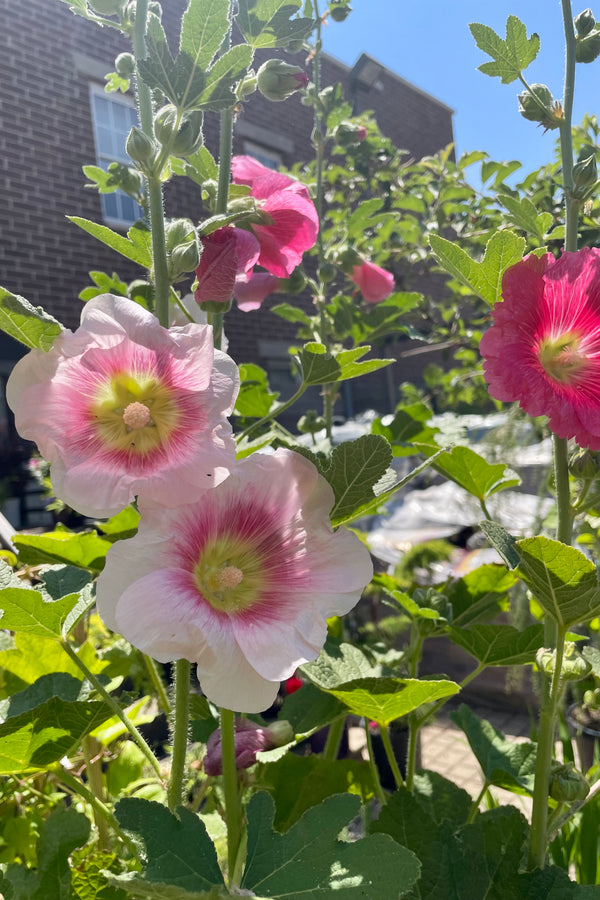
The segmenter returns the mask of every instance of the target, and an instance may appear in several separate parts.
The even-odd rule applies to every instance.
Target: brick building
[[[68,6],[56,0],[0,0],[0,175],[3,195],[0,207],[0,284],[47,309],[70,328],[78,323],[81,304],[77,294],[90,283],[89,270],[116,272],[124,282],[140,276],[140,270],[71,224],[64,216],[73,214],[125,230],[137,213],[130,199],[107,194],[104,199],[87,187],[81,169],[86,164],[107,165],[112,159],[124,160],[124,138],[135,119],[133,98],[103,92],[104,79],[118,53],[130,49],[116,32],[73,15]],[[433,153],[452,141],[452,110],[364,55],[352,69],[329,57],[323,59],[323,84],[341,82],[356,111],[373,110],[383,134],[417,158]],[[273,165],[288,165],[311,158],[312,109],[302,105],[298,96],[274,105],[256,93],[250,97],[235,125],[234,152],[251,154]],[[249,314],[233,310],[225,325],[235,360],[257,362],[269,370],[274,381],[285,391],[287,363],[285,351],[294,328],[265,310]],[[198,219],[200,188],[177,178],[167,189],[166,214]],[[5,379],[22,348],[0,334],[0,379]],[[174,37],[186,0],[163,0],[166,34]],[[217,119],[211,113],[205,117],[205,141],[212,150],[216,149]],[[11,428],[6,409],[0,408],[0,444],[6,444]],[[279,54],[269,51],[258,60]]]

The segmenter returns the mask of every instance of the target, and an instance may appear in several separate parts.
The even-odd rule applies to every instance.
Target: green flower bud
[[[297,428],[299,432],[306,434],[314,434],[326,428],[325,419],[314,410],[309,410],[297,421]]]
[[[318,277],[322,283],[328,283],[334,280],[336,276],[336,269],[331,263],[325,262],[318,268]]]
[[[186,219],[174,219],[166,224],[165,233],[165,240],[167,251],[173,251],[178,245],[190,243],[196,240],[196,232],[192,223]]]
[[[570,474],[574,477],[584,481],[593,481],[600,473],[600,451],[591,451],[588,449],[580,448],[571,455],[568,465]]]
[[[580,654],[574,642],[565,642],[565,650],[563,658],[561,673],[561,678],[566,681],[578,681],[586,677],[591,670],[591,664]],[[556,663],[556,651],[545,648],[541,648],[537,651],[536,658],[536,662],[540,671],[550,678],[553,676]]]
[[[157,149],[154,141],[136,126],[133,126],[127,138],[126,145],[126,151],[130,158],[137,164],[139,169],[143,172],[148,173],[152,172],[152,166],[155,160]]]
[[[562,116],[562,108],[555,104],[550,90],[544,84],[531,84],[531,92],[525,91],[518,95],[519,107],[520,114],[529,121],[533,121],[542,124],[545,130],[551,130],[559,127],[560,120]]]
[[[304,49],[305,43],[301,40],[291,40],[287,45],[287,51],[292,54],[300,52]]]
[[[294,295],[299,294],[303,291],[306,285],[306,277],[301,267],[297,266],[292,272],[288,279],[281,279],[280,282],[279,293],[285,293]]]
[[[256,75],[252,69],[239,84],[237,90],[237,95],[238,99],[243,99],[256,91],[258,86],[258,83]]]
[[[600,54],[600,27],[596,26],[586,37],[580,39],[576,38],[576,61],[583,63],[592,63]]]
[[[162,12],[163,12],[161,4],[156,0],[150,0],[148,7],[148,12],[154,14],[160,19],[162,19]]]
[[[278,59],[270,59],[259,68],[257,75],[258,90],[268,99],[274,101],[282,101],[303,88],[308,84],[308,77],[302,68],[288,64]]]
[[[573,175],[574,187],[571,195],[576,199],[583,200],[587,199],[594,190],[597,180],[597,170],[596,157],[595,152],[575,164],[573,168]]]
[[[123,5],[122,0],[88,0],[88,5],[96,14],[104,16],[109,16],[116,15],[119,11],[120,7]]]
[[[193,241],[178,246],[171,252],[169,269],[171,277],[174,278],[184,273],[195,271],[198,266],[200,259],[200,255],[197,242]]]
[[[585,799],[590,789],[589,785],[583,774],[578,771],[574,768],[573,763],[570,762],[565,764],[560,764],[556,763],[552,768],[550,781],[550,795],[555,801],[570,803]]]
[[[581,39],[587,36],[591,32],[595,25],[595,19],[591,9],[588,8],[575,17],[574,22],[577,34],[577,38]]]
[[[272,723],[265,729],[268,736],[274,747],[280,747],[294,740],[295,735],[294,730],[289,721],[285,720],[279,720]]]
[[[329,11],[331,19],[336,22],[343,22],[348,16],[352,10],[352,7],[346,2],[339,2],[339,0],[331,0]]]
[[[595,710],[600,708],[600,689],[597,688],[592,690],[585,690],[583,697],[583,703],[586,708],[591,710]]]
[[[343,121],[334,129],[333,136],[340,146],[347,147],[360,144],[367,136],[367,131],[366,127],[349,122]]]
[[[183,114],[176,129],[178,115],[176,107],[170,104],[163,107],[156,115],[154,121],[154,128],[156,137],[164,147],[168,147],[169,152],[176,156],[186,157],[191,155],[199,149],[203,141],[202,127],[203,121],[203,113],[199,110],[191,110]]]
[[[135,69],[135,57],[130,53],[120,53],[115,60],[115,70],[122,78],[129,78],[134,75]]]

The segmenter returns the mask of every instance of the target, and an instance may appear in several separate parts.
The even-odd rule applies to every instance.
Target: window
[[[97,165],[106,170],[112,161],[128,165],[131,161],[125,151],[126,140],[132,126],[138,123],[136,108],[131,99],[123,95],[107,95],[100,85],[90,84],[90,100],[96,152]],[[130,225],[143,216],[143,212],[136,202],[120,190],[113,193],[100,195],[104,220],[114,225]]]
[[[275,170],[279,169],[282,165],[282,156],[276,151],[245,139],[244,144],[244,152],[255,159],[268,168]]]

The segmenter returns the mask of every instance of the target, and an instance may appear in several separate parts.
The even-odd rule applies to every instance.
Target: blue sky
[[[486,150],[494,160],[519,159],[524,165],[523,174],[553,159],[556,131],[545,134],[533,123],[526,122],[519,114],[516,96],[522,89],[519,82],[508,85],[477,71],[477,66],[489,59],[475,44],[468,27],[470,22],[480,22],[490,26],[504,38],[506,18],[511,14],[517,15],[526,26],[528,34],[537,31],[541,41],[539,56],[524,74],[529,83],[540,82],[548,86],[556,99],[562,99],[564,71],[564,38],[560,0],[494,0],[493,4],[479,0],[351,0],[353,11],[344,23],[330,23],[324,31],[324,44],[327,51],[351,66],[363,51],[375,57],[389,68],[454,109],[454,131],[458,154],[477,149]],[[577,66],[574,121],[579,121],[586,112],[600,114],[600,58],[591,64]],[[585,0],[579,6],[573,5],[573,16],[586,8]]]

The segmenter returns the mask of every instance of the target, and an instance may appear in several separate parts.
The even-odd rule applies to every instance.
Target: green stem
[[[383,744],[390,767],[392,771],[397,789],[400,789],[404,784],[404,782],[394,753],[389,734],[389,726],[385,725],[379,725]]]
[[[162,783],[162,774],[156,757],[136,727],[127,716],[119,704],[105,689],[96,676],[92,673],[66,640],[61,642],[62,647],[72,660],[80,669],[103,699],[110,707],[115,715],[122,723],[147,758]]]
[[[419,732],[422,723],[418,720],[416,713],[411,713],[409,720],[409,742],[406,775],[406,787],[412,791],[416,766]]]
[[[369,728],[369,723],[368,719],[365,719],[365,728],[366,742],[368,753],[368,759],[371,772],[376,793],[382,805],[385,806],[387,801],[385,794],[381,785],[378,768],[374,756],[371,734]]]
[[[491,520],[491,516],[490,515],[484,499],[482,497],[480,500],[480,504],[482,511],[484,515],[487,520]]]
[[[548,798],[550,783],[550,772],[555,740],[556,716],[562,690],[561,674],[564,651],[566,628],[560,627],[558,633],[555,665],[550,690],[545,689],[540,716],[536,760],[528,865],[529,869],[543,868],[546,859],[548,820]]]
[[[59,766],[51,770],[59,781],[71,790],[75,794],[80,796],[91,806],[95,813],[102,817],[112,830],[129,849],[135,857],[139,857],[139,847],[122,831],[116,818],[107,806],[76,778]]]
[[[490,785],[486,778],[478,796],[473,802],[466,824],[469,824],[473,821],[479,810],[479,806],[488,790]]]
[[[189,726],[189,704],[191,665],[187,660],[179,659],[175,664],[175,677],[173,723],[171,773],[168,790],[168,803],[170,811],[174,812],[182,800]]]
[[[316,22],[316,31],[315,44],[313,50],[313,73],[316,101],[314,109],[314,124],[313,143],[316,155],[315,160],[316,192],[315,205],[320,227],[323,221],[323,162],[325,139],[323,113],[319,99],[321,88],[321,63],[322,41],[321,33],[322,22],[319,10],[318,0],[313,0],[314,15]],[[324,257],[324,250],[322,230],[319,226],[317,240],[318,262],[322,264]]]
[[[223,784],[225,799],[225,814],[227,829],[228,863],[229,882],[231,886],[235,877],[237,859],[242,837],[242,810],[240,801],[235,749],[235,713],[226,709],[221,709],[221,741]]]
[[[307,385],[302,383],[293,396],[287,401],[278,405],[269,413],[256,422],[248,426],[237,438],[238,442],[247,437],[256,429],[275,418],[281,413],[293,405],[303,394],[307,390]]]
[[[576,56],[576,41],[570,0],[562,0],[562,9],[565,38],[565,73],[563,103],[563,117],[560,121],[560,137],[561,157],[565,203],[565,251],[577,251],[578,237],[578,217],[581,203],[573,197],[574,182],[573,177],[572,115],[575,78]]]
[[[88,735],[83,738],[81,747],[86,769],[87,779],[93,794],[103,807],[104,789],[100,759],[96,758],[99,746],[94,747],[92,738]],[[98,847],[105,850],[110,847],[110,835],[105,816],[94,807],[94,817],[98,833]]]
[[[331,442],[332,436],[332,428],[333,412],[335,389],[336,391],[335,384],[327,384],[323,386],[323,414],[325,421],[326,435],[328,440]]]
[[[147,671],[157,694],[159,706],[168,717],[171,713],[170,702],[163,682],[154,659],[145,654],[142,654]]]
[[[553,434],[555,485],[556,492],[558,520],[556,537],[558,541],[568,544],[572,542],[572,535],[573,517],[571,503],[568,464],[568,442],[566,438],[560,438]]]
[[[136,61],[136,91],[138,111],[141,128],[148,137],[153,137],[153,110],[151,90],[140,76],[137,67],[138,60],[147,58],[147,50],[145,37],[146,33],[148,9],[148,0],[137,0],[135,26],[131,37],[133,50]]]
[[[346,718],[345,716],[332,722],[329,728],[325,745],[322,755],[323,759],[332,761],[337,759],[346,724]]]

